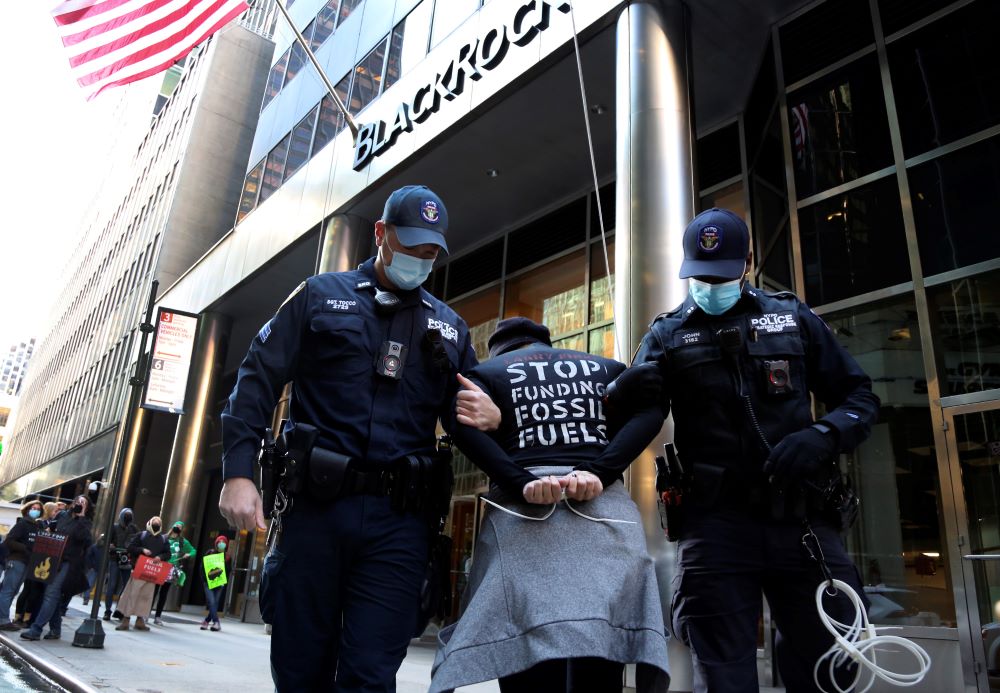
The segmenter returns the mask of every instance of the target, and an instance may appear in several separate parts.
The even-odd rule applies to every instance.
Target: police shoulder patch
[[[764,313],[758,316],[752,316],[750,319],[750,326],[759,333],[775,334],[789,332],[798,332],[799,328],[796,314],[792,311],[777,311]]]
[[[260,330],[257,336],[262,344],[266,342],[271,333],[271,324],[272,320],[269,320]]]

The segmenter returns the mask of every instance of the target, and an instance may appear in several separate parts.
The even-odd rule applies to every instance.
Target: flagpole
[[[295,25],[281,0],[275,0],[276,5],[294,34],[298,43],[302,48],[320,77],[336,105],[342,113],[356,143],[358,135],[358,128],[353,118],[346,107],[337,94],[334,87],[313,52],[308,45],[304,37]]]

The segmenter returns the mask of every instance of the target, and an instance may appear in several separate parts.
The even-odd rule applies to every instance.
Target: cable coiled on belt
[[[923,648],[910,640],[899,636],[878,634],[876,628],[870,623],[861,598],[850,585],[840,580],[822,581],[816,591],[816,606],[820,620],[826,629],[834,636],[835,642],[817,661],[813,673],[817,688],[825,693],[830,693],[819,683],[819,674],[825,662],[828,667],[829,679],[837,693],[845,693],[856,690],[863,676],[869,676],[867,684],[857,692],[864,693],[869,690],[877,677],[895,686],[906,687],[919,684],[930,670],[931,658]],[[885,645],[895,645],[914,656],[920,666],[917,672],[905,674],[891,671],[876,664],[876,649]],[[844,624],[831,617],[823,608],[823,597],[831,587],[844,593],[854,606],[855,615],[852,625]],[[854,679],[845,687],[839,686],[834,675],[836,668],[845,663],[849,658],[858,664]]]

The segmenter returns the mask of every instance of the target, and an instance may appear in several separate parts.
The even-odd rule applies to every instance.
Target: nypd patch
[[[789,332],[798,332],[799,328],[797,322],[795,313],[792,311],[780,311],[782,312],[765,313],[757,317],[750,318],[751,327],[760,333],[775,334]]]
[[[424,221],[430,224],[437,224],[440,220],[440,214],[437,203],[432,200],[427,200],[422,203],[420,210],[420,215]]]
[[[721,244],[722,236],[722,232],[720,228],[716,226],[710,225],[702,228],[699,233],[698,238],[699,249],[707,253],[713,253],[718,250]]]

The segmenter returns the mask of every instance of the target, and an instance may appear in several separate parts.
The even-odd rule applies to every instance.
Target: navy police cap
[[[443,202],[438,195],[425,186],[419,185],[409,185],[398,189],[391,194],[385,204],[382,220],[387,224],[394,225],[398,239],[403,246],[410,247],[425,244],[435,244],[448,253],[448,248],[444,237],[448,226],[448,214]]]
[[[732,280],[740,278],[744,274],[749,248],[749,232],[744,220],[731,211],[726,209],[712,208],[701,213],[694,218],[685,229],[683,240],[684,259],[680,269],[680,278],[699,277],[712,277]]]

